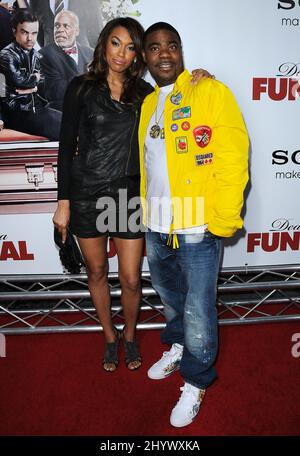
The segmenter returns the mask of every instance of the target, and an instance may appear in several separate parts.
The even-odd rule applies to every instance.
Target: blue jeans
[[[216,303],[216,292],[222,240],[208,232],[201,234],[178,234],[179,248],[175,249],[167,245],[168,235],[151,231],[146,232],[147,252],[152,284],[159,295],[163,304],[167,324],[161,336],[161,342],[168,344],[178,343],[184,346],[183,354],[180,366],[180,372],[185,381],[199,388],[207,388],[217,377],[214,365],[218,348],[218,329]]]

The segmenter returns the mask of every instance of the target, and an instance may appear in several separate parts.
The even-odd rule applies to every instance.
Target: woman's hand
[[[215,79],[215,75],[210,74],[207,70],[203,69],[196,69],[192,71],[192,74],[193,78],[191,80],[191,84],[194,85],[195,85],[202,79],[210,78]]]
[[[62,240],[63,244],[66,240],[67,234],[67,228],[69,224],[70,216],[70,204],[69,200],[59,200],[57,209],[53,217],[53,222],[56,227],[60,233],[62,237]]]

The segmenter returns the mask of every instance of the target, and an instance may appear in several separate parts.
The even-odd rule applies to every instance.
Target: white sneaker
[[[179,388],[182,392],[181,396],[175,407],[173,409],[170,418],[170,422],[172,426],[177,427],[181,427],[189,425],[196,417],[200,409],[201,404],[205,394],[206,389],[200,389],[186,382],[183,387]]]
[[[182,356],[183,350],[183,346],[177,343],[174,343],[169,351],[164,352],[162,358],[153,365],[148,371],[148,377],[152,379],[162,379],[167,377],[179,368],[180,363]]]

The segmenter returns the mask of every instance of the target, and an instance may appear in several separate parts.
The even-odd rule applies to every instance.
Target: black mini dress
[[[141,207],[139,199],[140,188],[138,141],[137,135],[141,101],[135,104],[124,104],[112,99],[108,87],[100,86],[93,81],[87,81],[81,76],[72,80],[65,94],[58,160],[58,200],[66,199],[70,200],[71,217],[69,226],[72,233],[78,237],[87,238],[102,236],[120,237],[126,239],[136,239],[145,236],[141,220]],[[142,80],[140,83],[142,98],[153,90],[149,84]]]

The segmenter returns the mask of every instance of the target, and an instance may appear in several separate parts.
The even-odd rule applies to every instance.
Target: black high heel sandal
[[[127,341],[125,338],[124,330],[123,328],[121,335],[122,338],[124,343],[125,356],[125,360],[126,366],[128,369],[133,371],[139,369],[142,363],[142,360],[137,341],[136,340],[132,341]],[[138,362],[141,363],[137,366],[130,367],[129,365],[134,362]]]
[[[115,328],[116,340],[113,342],[106,342],[105,344],[105,348],[104,355],[102,363],[103,365],[103,369],[107,372],[113,372],[117,369],[119,362],[118,354],[119,344],[120,339],[121,335],[119,331]],[[104,365],[107,365],[110,364],[112,368],[109,368]]]

